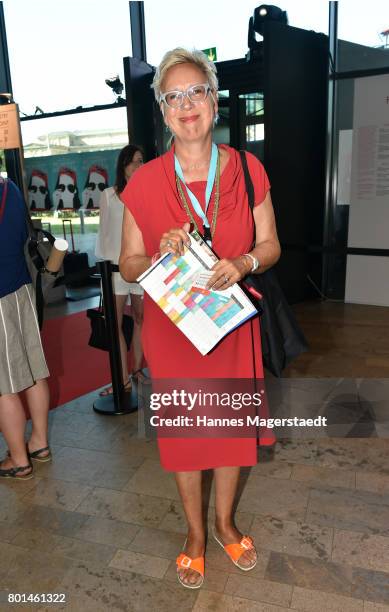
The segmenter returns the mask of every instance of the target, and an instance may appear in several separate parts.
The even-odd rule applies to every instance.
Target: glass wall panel
[[[348,254],[333,255],[332,285],[335,289],[331,297],[344,297],[347,302],[381,305],[389,305],[389,294],[385,289],[389,284],[376,273],[380,266],[387,268],[387,257],[379,257],[371,251],[378,248],[389,251],[386,228],[388,224],[387,204],[389,189],[389,163],[387,118],[388,114],[387,95],[389,88],[389,48],[386,44],[388,37],[381,34],[389,28],[389,3],[375,0],[366,5],[342,0],[339,2],[338,29],[338,56],[337,70],[341,77],[336,81],[337,159],[337,197],[333,207],[334,246],[340,249],[348,247],[363,249],[362,255]],[[358,78],[347,78],[341,74],[348,71],[364,71]],[[373,74],[376,68],[385,69],[386,74]],[[367,283],[361,283],[360,278],[369,279]]]
[[[368,3],[357,3],[353,0],[341,0],[338,4],[338,71],[361,70],[375,68],[389,67],[389,32],[385,33],[389,28],[389,3],[385,0],[373,0]]]
[[[131,55],[131,41],[129,7],[128,0],[114,0],[108,3],[91,0],[68,0],[61,2],[50,0],[3,0],[14,97],[23,112],[29,115],[34,113],[37,106],[45,112],[52,112],[80,106],[115,102],[115,96],[105,83],[105,79],[119,74],[123,83],[123,57]]]
[[[148,62],[154,65],[158,65],[164,53],[168,50],[178,46],[201,49],[216,47],[217,61],[222,61],[244,57],[248,50],[247,41],[249,19],[253,14],[256,7],[260,6],[261,2],[249,0],[243,0],[238,3],[230,2],[223,0],[197,0],[195,4],[188,6],[180,0],[170,0],[162,2],[148,0],[144,3],[145,9],[147,48]],[[290,25],[296,27],[328,33],[328,2],[319,2],[287,0],[277,5],[287,11]]]

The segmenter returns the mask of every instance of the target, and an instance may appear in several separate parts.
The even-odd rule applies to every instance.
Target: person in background
[[[143,317],[143,289],[138,283],[134,282],[129,283],[124,280],[119,272],[113,272],[112,279],[116,308],[122,368],[123,384],[127,392],[131,390],[132,378],[146,382],[146,377],[142,370],[143,352],[141,340],[141,329]],[[115,185],[104,190],[100,199],[100,220],[95,252],[97,257],[104,260],[109,260],[114,264],[118,264],[120,254],[124,205],[119,197],[131,176],[143,163],[143,152],[138,145],[129,144],[120,151],[117,162]],[[134,322],[134,327],[132,343],[133,357],[133,372],[129,378],[127,352],[127,347],[122,328],[122,323],[124,311],[129,295],[131,300],[131,312]],[[105,396],[113,393],[112,384],[103,390],[100,395]]]
[[[26,480],[33,477],[33,467],[30,459],[45,462],[51,460],[51,452],[48,443],[48,427],[49,393],[46,379],[49,374],[43,351],[35,306],[35,296],[24,254],[24,246],[28,236],[26,221],[26,207],[22,195],[13,181],[0,179],[0,347],[0,429],[8,446],[8,454],[0,464],[0,477]],[[24,391],[32,421],[32,433],[26,445],[25,439],[26,417],[20,394]]]
[[[124,278],[131,282],[146,270],[162,254],[182,255],[191,225],[212,241],[212,247],[220,259],[215,266],[207,287],[221,291],[227,289],[250,273],[261,273],[275,264],[281,254],[267,175],[260,161],[247,152],[246,157],[255,192],[255,206],[252,214],[249,207],[240,153],[227,145],[215,145],[213,131],[218,109],[218,85],[215,65],[201,52],[178,48],[166,53],[154,77],[153,88],[165,122],[173,135],[173,144],[168,152],[144,165],[128,184],[122,195],[126,208],[124,218],[120,269]],[[215,516],[214,537],[234,564],[244,571],[253,570],[258,560],[252,537],[241,533],[235,525],[233,510],[241,466],[254,466],[257,461],[256,438],[183,438],[176,432],[169,438],[157,437],[162,467],[174,473],[188,524],[188,534],[181,553],[176,560],[178,579],[186,588],[199,588],[203,582],[206,535],[203,513],[201,480],[203,470],[213,469],[215,481]],[[263,377],[259,322],[258,317],[244,323],[228,335],[208,354],[203,356],[150,297],[145,294],[143,338],[145,353],[152,379],[195,379],[200,379],[204,389],[208,379],[246,379]]]

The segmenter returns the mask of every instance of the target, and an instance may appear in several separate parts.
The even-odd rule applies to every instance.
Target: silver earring
[[[216,113],[214,117],[214,125],[216,125],[218,123],[219,119],[220,118],[218,113]]]

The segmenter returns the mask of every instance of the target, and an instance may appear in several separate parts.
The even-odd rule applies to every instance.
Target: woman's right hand
[[[160,248],[159,246],[160,254],[162,255],[169,252],[175,255],[184,255],[184,246],[190,246],[190,240],[188,234],[190,227],[190,223],[185,223],[182,228],[174,228],[163,234],[160,241]]]

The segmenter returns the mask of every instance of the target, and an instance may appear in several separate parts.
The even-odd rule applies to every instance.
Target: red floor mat
[[[85,311],[70,315],[45,321],[42,333],[42,340],[50,374],[48,381],[51,395],[51,403],[52,408],[72,400],[110,382],[109,353],[89,347],[88,342],[90,335],[90,323]]]

